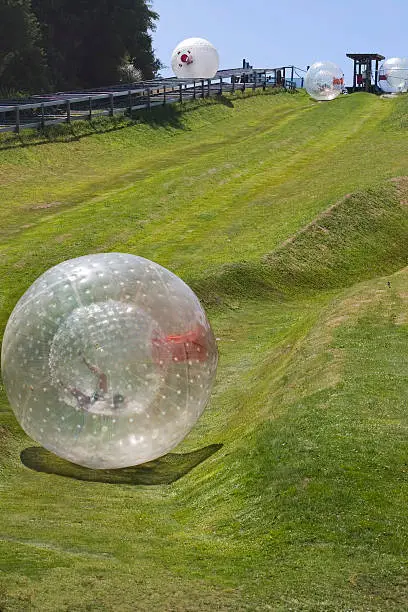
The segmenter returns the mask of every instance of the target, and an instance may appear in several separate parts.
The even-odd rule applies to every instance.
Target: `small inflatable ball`
[[[344,75],[341,69],[335,64],[331,62],[315,62],[309,69],[305,78],[305,87],[310,96],[317,101],[329,101],[335,99],[338,95],[342,93],[344,86]]]
[[[389,58],[382,63],[379,73],[379,85],[382,90],[387,93],[405,93],[408,89],[408,58],[396,58]]]
[[[173,52],[171,62],[173,71],[177,78],[192,79],[210,79],[214,77],[218,70],[219,66],[219,56],[217,51],[213,45],[207,40],[200,38],[190,38],[179,43]]]
[[[7,324],[2,347],[1,364],[6,391],[17,420],[29,436],[60,457],[89,468],[114,468],[127,467],[152,460],[169,452],[186,436],[202,413],[209,398],[217,367],[217,347],[211,328],[198,298],[182,280],[158,264],[137,256],[118,253],[106,253],[86,256],[64,262],[52,268],[38,278],[18,302]]]

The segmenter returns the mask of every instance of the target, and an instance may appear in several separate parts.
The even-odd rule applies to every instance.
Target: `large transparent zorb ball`
[[[188,433],[202,413],[209,398],[217,366],[217,347],[209,323],[197,297],[182,280],[160,265],[136,256],[118,253],[88,255],[64,262],[52,268],[35,281],[17,304],[7,324],[3,342],[1,360],[3,377],[8,397],[17,419],[28,435],[56,454],[72,462],[91,468],[116,468],[130,466],[155,459],[173,449]]]
[[[329,101],[335,99],[338,95],[342,93],[344,86],[344,75],[341,69],[335,64],[331,62],[315,62],[309,69],[305,78],[305,87],[310,96],[316,100],[321,101]]]
[[[218,70],[219,66],[219,56],[215,47],[207,40],[200,38],[190,38],[179,43],[173,52],[171,62],[174,73],[178,78],[191,79],[210,79],[214,77]]]
[[[408,91],[408,58],[389,58],[382,63],[379,73],[379,83],[380,87],[384,92],[391,93],[403,93]]]

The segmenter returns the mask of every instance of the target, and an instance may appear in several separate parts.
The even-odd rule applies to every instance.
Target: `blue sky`
[[[377,52],[387,57],[396,56],[408,56],[408,0],[390,0],[383,2],[376,0],[308,0],[287,0],[280,2],[269,0],[152,0],[153,9],[161,16],[153,36],[156,55],[169,67],[172,51],[178,42],[188,37],[197,36],[209,39],[218,49],[222,68],[239,67],[245,56],[255,68],[274,67],[293,64],[303,68],[317,60],[331,60],[343,68],[348,84],[352,77],[352,61],[345,57],[346,52]],[[161,71],[163,76],[171,76],[171,69]]]

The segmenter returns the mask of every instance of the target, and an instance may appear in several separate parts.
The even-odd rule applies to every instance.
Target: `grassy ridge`
[[[401,179],[349,195],[339,201],[272,252],[264,256],[260,262],[226,264],[203,278],[190,281],[204,303],[216,305],[225,300],[243,297],[250,299],[269,298],[281,300],[285,297],[349,286],[354,282],[399,270],[408,261],[408,230],[407,183]]]
[[[220,344],[220,367],[213,399],[196,428],[176,452],[182,453],[220,442],[222,448],[172,486],[142,487],[83,482],[28,470],[19,460],[19,452],[33,444],[16,425],[3,392],[0,396],[0,514],[0,605],[5,611],[222,610],[405,610],[408,605],[406,486],[406,409],[407,271],[407,226],[405,182],[385,183],[384,179],[407,174],[406,134],[398,132],[404,100],[383,100],[364,94],[345,97],[330,104],[315,104],[303,95],[281,95],[194,105],[186,115],[176,111],[161,124],[140,124],[74,141],[0,150],[2,193],[1,295],[0,322],[2,328],[17,298],[41,271],[63,259],[101,250],[126,250],[154,259],[190,281],[205,303]],[[45,179],[37,171],[48,159]],[[61,201],[47,209],[33,207]]]

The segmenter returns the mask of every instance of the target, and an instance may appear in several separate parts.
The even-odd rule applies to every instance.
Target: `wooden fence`
[[[61,123],[70,123],[76,120],[90,120],[96,117],[130,113],[137,110],[145,109],[149,110],[156,106],[163,105],[195,99],[222,95],[228,92],[251,90],[261,88],[274,87],[275,83],[265,80],[258,79],[250,83],[236,83],[234,78],[226,78],[218,77],[211,80],[191,81],[169,80],[155,81],[143,86],[139,85],[132,89],[116,91],[96,92],[89,92],[82,94],[57,94],[49,100],[42,98],[40,102],[5,105],[0,105],[0,132],[11,132],[19,133],[23,129],[42,129],[46,126]],[[285,80],[282,84],[285,88],[292,90],[296,88],[295,82],[291,80]]]

